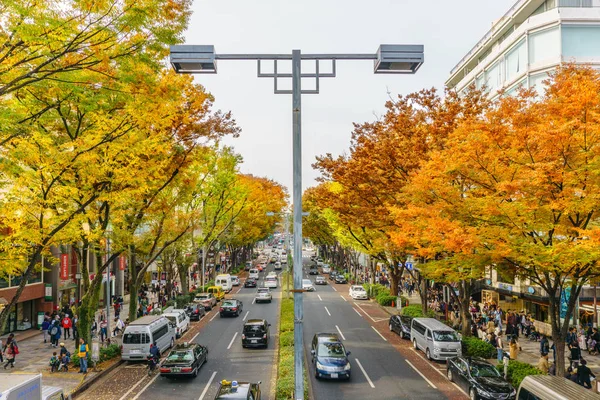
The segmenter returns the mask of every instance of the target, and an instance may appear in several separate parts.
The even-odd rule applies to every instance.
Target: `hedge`
[[[294,303],[292,298],[282,298],[281,305],[279,340],[279,358],[275,400],[283,400],[294,399],[295,380],[294,375]],[[305,389],[304,398],[308,399],[308,390],[307,377],[305,368],[304,373]]]
[[[363,286],[367,292],[370,298],[376,298],[381,294],[383,293],[390,296],[390,292],[388,288],[383,285],[379,284],[371,284],[365,283],[367,284],[363,284]]]
[[[507,380],[512,384],[514,388],[518,388],[521,382],[526,376],[533,375],[545,375],[542,371],[530,364],[514,360],[509,361],[508,369]],[[502,363],[498,363],[497,368],[501,374],[504,374],[504,367]]]
[[[422,305],[418,305],[414,304],[416,305],[411,305],[404,307],[401,311],[401,315],[402,315],[414,318],[423,317],[428,317],[435,318],[436,314],[433,310],[428,310],[425,316],[422,312]]]
[[[398,297],[389,295],[382,293],[381,294],[377,296],[376,300],[380,305],[385,306],[391,306],[396,303]]]
[[[112,344],[106,347],[100,347],[99,363],[112,359],[121,355],[121,347],[117,344]],[[79,357],[76,352],[71,355],[71,361],[75,366],[79,366]],[[91,347],[88,353],[88,362],[91,361]]]
[[[462,340],[462,352],[464,356],[477,357],[488,359],[496,357],[497,353],[496,349],[493,345],[475,337],[464,337]]]

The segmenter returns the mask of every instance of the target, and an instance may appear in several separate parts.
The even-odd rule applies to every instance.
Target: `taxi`
[[[225,296],[225,292],[223,291],[222,287],[218,286],[212,286],[208,287],[206,292],[213,295],[215,297],[217,301],[221,301]]]

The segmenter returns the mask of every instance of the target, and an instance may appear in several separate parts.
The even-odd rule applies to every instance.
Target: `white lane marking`
[[[249,312],[248,310],[243,318],[243,321],[245,321],[249,313]]]
[[[143,380],[141,380],[138,382],[127,391],[119,400],[124,400],[128,398],[129,394],[143,382]],[[145,366],[144,368],[146,368]]]
[[[371,326],[374,331],[385,341],[387,342],[387,340],[375,327]]]
[[[191,341],[193,344],[194,341],[200,333],[199,331],[196,335],[193,335],[195,336],[191,339],[190,343]]]
[[[157,373],[156,374],[141,390],[132,400],[137,400],[142,393],[161,375]]]
[[[219,314],[217,311],[214,316],[210,319],[211,322],[218,316],[216,315],[220,315]]]
[[[347,302],[347,299],[342,295],[340,295],[341,298],[346,302]]]
[[[322,299],[320,295],[317,295],[320,301],[322,301]]]
[[[414,349],[414,347],[410,347],[411,350],[419,357],[429,366],[434,370],[438,372],[439,374],[445,378],[446,378],[446,375],[437,368],[432,365],[427,359],[419,354],[417,350]]]
[[[375,387],[373,383],[367,374],[365,370],[362,365],[358,359],[355,359],[356,362],[363,373],[368,382],[371,387],[371,388],[375,388]]]
[[[199,400],[203,400],[209,388],[217,373],[217,371],[214,371],[209,380],[206,386],[201,394],[199,398]]]
[[[358,315],[362,317],[362,316],[354,307],[353,309]]]
[[[256,300],[256,298],[254,298],[252,302],[252,304],[255,304]]]
[[[235,332],[235,333],[230,343],[227,348],[228,351],[232,346],[234,342],[236,337],[237,337],[238,332]]]
[[[331,316],[331,315],[327,307],[326,306],[324,307],[328,315]]]
[[[414,370],[415,371],[433,388],[436,389],[438,388],[421,372],[408,360],[405,360]]]
[[[331,286],[332,289],[337,292],[337,289],[333,286]]]
[[[355,303],[355,304],[365,315],[369,316],[369,317],[373,322],[377,322],[374,318],[369,315],[359,304]]]
[[[343,340],[346,340],[343,334],[338,326],[336,324],[336,328]]]

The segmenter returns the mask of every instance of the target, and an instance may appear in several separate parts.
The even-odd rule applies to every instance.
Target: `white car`
[[[277,288],[278,284],[277,276],[275,275],[269,275],[271,276],[267,276],[265,280],[264,285],[267,288]]]
[[[281,262],[279,261],[277,261],[274,266],[274,269],[277,270],[281,270],[282,268]]]
[[[232,286],[238,286],[240,285],[240,281],[238,276],[231,276],[231,280]]]
[[[352,285],[349,290],[349,294],[352,299],[359,300],[367,300],[368,296],[366,291],[362,286],[358,285]]]
[[[269,288],[263,287],[265,288],[258,288],[255,298],[256,303],[264,302],[268,302],[271,303],[272,299],[272,295]]]
[[[315,289],[311,280],[309,279],[303,279],[302,282],[302,289],[306,291],[315,291]]]
[[[324,264],[322,267],[322,273],[327,274],[329,274],[331,270],[330,266],[328,264]]]
[[[253,278],[258,280],[259,278],[259,270],[254,268],[249,270],[248,278]]]

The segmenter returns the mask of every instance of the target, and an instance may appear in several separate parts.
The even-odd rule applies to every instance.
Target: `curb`
[[[79,385],[76,389],[69,394],[69,397],[75,398],[86,390],[95,382],[99,379],[107,374],[121,365],[125,363],[125,361],[121,359],[106,369],[100,372],[91,378],[86,382],[84,377],[83,383]]]

